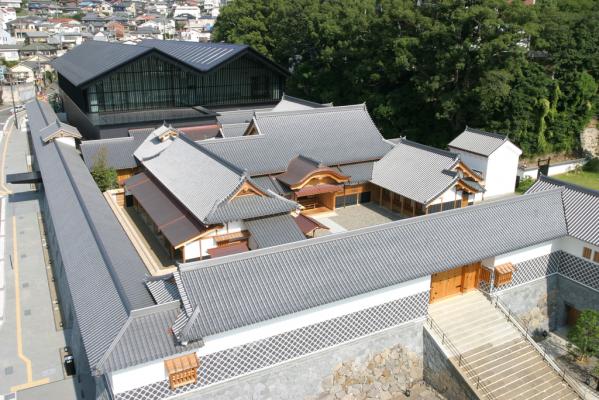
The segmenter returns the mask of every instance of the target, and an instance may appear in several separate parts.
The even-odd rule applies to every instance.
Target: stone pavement
[[[29,185],[8,185],[13,193],[9,195],[6,209],[5,274],[5,315],[0,331],[0,394],[5,394],[26,387],[64,379],[60,350],[66,345],[63,332],[55,323],[46,270],[46,264],[43,253],[39,207],[39,194]],[[28,171],[28,142],[26,132],[14,130],[8,139],[8,150],[5,155],[5,167],[3,173],[7,174]],[[5,136],[1,142],[0,149],[4,149]]]

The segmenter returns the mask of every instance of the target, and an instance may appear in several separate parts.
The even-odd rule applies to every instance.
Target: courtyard
[[[310,216],[329,228],[329,231],[323,230],[317,231],[316,237],[353,230],[383,224],[404,218],[398,213],[393,212],[372,202],[370,203],[359,204],[335,209],[333,213],[328,213],[321,216],[316,215]]]

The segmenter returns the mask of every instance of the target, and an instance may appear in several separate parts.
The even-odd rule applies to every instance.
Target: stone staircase
[[[534,400],[581,399],[578,395],[544,359],[531,343],[525,339],[518,329],[479,291],[472,291],[466,294],[439,301],[429,306],[430,322],[426,325],[433,336],[449,355],[451,360],[465,377],[481,399],[516,400]]]

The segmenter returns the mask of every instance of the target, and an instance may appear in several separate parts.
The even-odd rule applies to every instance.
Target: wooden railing
[[[506,316],[508,321],[511,322],[540,355],[543,359],[562,379],[580,398],[587,400],[596,399],[589,389],[582,387],[580,381],[569,373],[564,369],[560,368],[552,357],[547,353],[545,349],[536,342],[530,332],[530,326],[528,322],[523,321],[514,313],[511,310],[497,295],[491,298],[492,303]]]
[[[439,337],[443,346],[450,352],[455,359],[459,367],[465,372],[467,377],[471,380],[476,389],[484,395],[486,399],[491,400],[497,399],[488,388],[485,383],[466,360],[464,356],[452,342],[430,315],[427,315],[427,323],[431,330],[435,332]]]

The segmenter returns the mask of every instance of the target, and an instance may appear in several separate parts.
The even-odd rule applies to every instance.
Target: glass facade
[[[87,104],[86,111],[94,113],[157,109],[166,108],[202,106],[216,106],[273,102],[279,100],[283,93],[285,77],[247,55],[205,74],[199,73],[170,62],[157,55],[151,55],[137,60],[94,82],[84,90]]]

